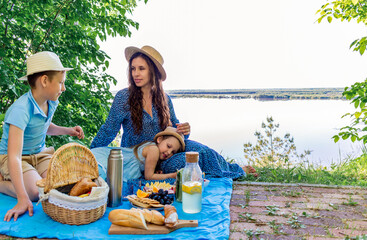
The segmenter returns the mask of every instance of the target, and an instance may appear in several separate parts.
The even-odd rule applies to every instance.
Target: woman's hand
[[[30,198],[26,198],[22,199],[18,199],[18,203],[10,210],[7,212],[3,220],[9,222],[14,216],[14,221],[17,221],[18,217],[25,213],[27,211],[28,211],[30,216],[33,216],[33,207],[32,202],[28,199]]]
[[[77,136],[79,140],[80,139],[84,139],[84,134],[83,130],[80,126],[76,126],[70,129],[72,130],[71,133],[68,135],[73,136]]]
[[[181,134],[186,135],[190,134],[190,132],[191,128],[189,123],[187,122],[183,123],[177,123],[176,125],[178,134],[179,133],[183,133]]]

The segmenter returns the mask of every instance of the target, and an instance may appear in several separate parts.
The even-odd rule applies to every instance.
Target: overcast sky
[[[330,25],[325,19],[320,25],[316,21],[318,17],[315,13],[327,1],[321,0],[264,0],[260,1],[240,0],[149,0],[146,5],[143,1],[139,3],[131,18],[140,24],[139,31],[133,30],[131,38],[111,38],[101,44],[102,49],[112,58],[108,72],[118,80],[117,86],[113,86],[112,91],[127,87],[127,63],[124,57],[124,49],[128,46],[138,46],[151,45],[161,53],[165,61],[164,66],[167,73],[167,79],[164,83],[164,89],[198,89],[271,88],[334,87],[343,87],[365,80],[367,76],[367,57],[349,49],[350,43],[356,39],[366,35],[366,26],[362,24],[334,21]]]

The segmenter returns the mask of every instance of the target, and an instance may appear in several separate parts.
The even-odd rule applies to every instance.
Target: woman
[[[190,127],[189,123],[180,123],[176,117],[170,97],[164,93],[162,83],[166,78],[166,73],[163,67],[163,59],[159,52],[149,46],[145,46],[140,49],[135,47],[129,47],[125,49],[125,55],[126,59],[129,63],[129,87],[118,92],[115,97],[108,118],[99,131],[91,144],[91,148],[102,147],[108,146],[114,139],[122,126],[123,130],[123,134],[121,140],[121,147],[131,147],[145,141],[152,141],[155,135],[164,129],[168,126],[177,126],[177,132],[182,133],[185,137],[186,151],[195,151],[199,152],[199,165],[208,177],[228,177],[236,179],[242,176],[246,175],[243,169],[236,164],[230,164],[219,154],[205,145],[187,139],[190,133]],[[171,173],[185,166],[185,152],[175,155],[161,164],[163,173]]]
[[[157,133],[163,130],[168,126],[175,126],[178,132],[184,134],[186,139],[190,132],[190,125],[187,123],[180,124],[175,114],[171,100],[164,92],[162,85],[162,81],[166,80],[166,73],[162,65],[163,59],[159,52],[149,46],[145,46],[140,49],[135,47],[129,47],[125,49],[125,54],[126,58],[129,63],[129,71],[128,75],[129,83],[129,87],[119,91],[116,95],[105,123],[102,126],[91,144],[91,148],[107,146],[114,140],[121,127],[123,128],[123,134],[121,140],[121,147],[131,147],[145,141],[151,141]]]

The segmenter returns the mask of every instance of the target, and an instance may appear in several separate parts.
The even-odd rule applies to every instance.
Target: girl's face
[[[65,79],[66,73],[64,72],[58,72],[51,78],[53,79],[49,79],[46,75],[44,75],[40,78],[44,78],[46,76],[47,78],[43,83],[45,87],[44,89],[45,91],[45,95],[48,100],[54,101],[58,100],[59,96],[66,90],[65,85]]]
[[[134,82],[137,87],[142,87],[140,88],[149,87],[150,89],[151,85],[151,81],[149,67],[147,63],[141,56],[134,58],[131,63],[131,74]]]
[[[161,160],[165,160],[169,158],[179,151],[181,145],[178,139],[172,136],[171,136],[167,138],[163,139],[162,135],[161,137],[158,137],[157,141],[157,145],[159,149],[160,154],[159,155],[159,159]]]

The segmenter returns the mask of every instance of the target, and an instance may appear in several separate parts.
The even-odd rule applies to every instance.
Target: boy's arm
[[[151,145],[144,148],[142,153],[146,160],[145,161],[145,165],[144,176],[146,180],[160,180],[170,178],[176,178],[177,173],[163,174],[159,174],[155,173],[155,169],[158,161],[159,159],[159,150],[157,146]]]
[[[84,139],[84,133],[81,127],[80,126],[76,126],[71,128],[67,127],[63,127],[55,125],[56,124],[51,123],[48,129],[46,134],[49,135],[63,135],[76,136],[80,139]]]
[[[23,178],[22,168],[21,164],[21,160],[23,144],[23,136],[24,132],[19,128],[11,124],[9,128],[8,149],[8,165],[11,181],[14,187],[16,196],[18,201],[16,205],[10,210],[6,214],[3,221],[10,221],[13,216],[15,221],[16,221],[18,217],[24,213],[28,210],[31,217],[33,214],[33,207],[32,203],[29,198],[24,185]]]

